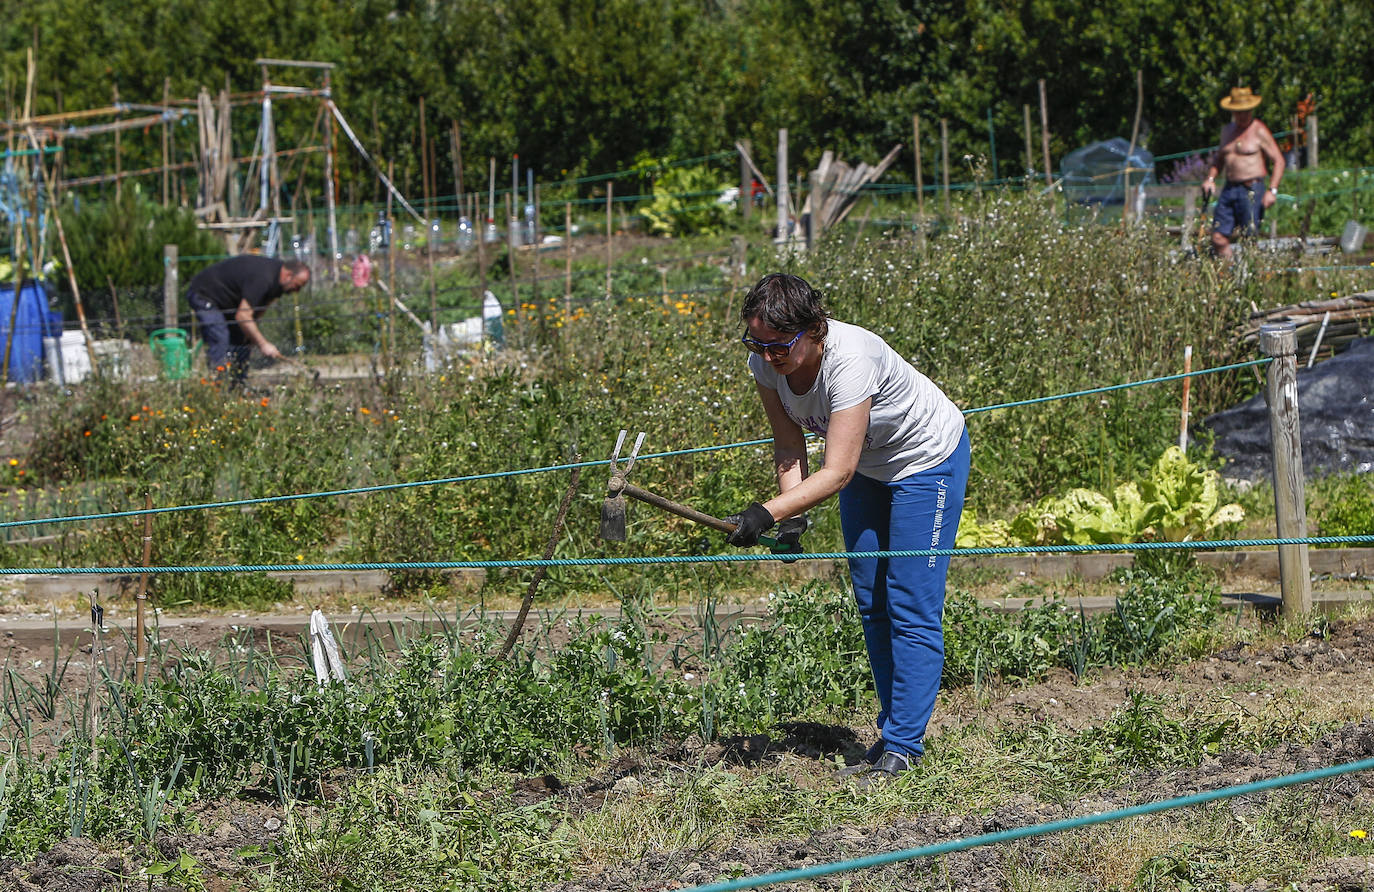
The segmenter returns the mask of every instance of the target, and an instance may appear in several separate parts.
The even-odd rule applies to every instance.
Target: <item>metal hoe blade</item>
[[[626,485],[625,478],[631,470],[645,437],[644,431],[639,433],[626,463],[621,467],[618,463],[619,455],[628,431],[621,429],[610,460],[612,472],[608,485],[607,495],[603,502],[600,525],[600,538],[610,541],[626,541],[626,503],[622,493]]]

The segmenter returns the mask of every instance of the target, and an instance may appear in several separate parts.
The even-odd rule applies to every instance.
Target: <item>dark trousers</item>
[[[244,385],[248,368],[248,361],[253,345],[245,336],[231,311],[225,311],[198,295],[193,293],[188,296],[188,301],[197,318],[204,343],[208,369],[212,377],[226,379],[232,388]]]

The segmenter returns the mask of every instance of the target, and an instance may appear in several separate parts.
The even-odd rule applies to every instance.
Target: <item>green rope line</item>
[[[17,520],[0,522],[0,529],[52,524],[102,520],[217,508],[226,508],[309,499],[373,493],[428,486],[477,481],[599,466],[609,464],[609,459],[539,467],[352,488],[155,508]],[[1271,362],[1270,357],[1182,374],[1165,376],[1086,390],[964,410],[966,416],[999,409],[1028,405],[1216,373]],[[664,458],[770,444],[772,438],[646,454],[641,459]]]
[[[502,478],[607,465],[611,462],[607,459],[522,469],[430,479],[403,483],[381,484],[372,486],[224,501],[113,512],[0,522],[0,529],[54,523],[98,520],[207,509],[233,507],[308,499],[380,492],[426,486]],[[722,445],[717,445],[641,455],[637,460],[671,457],[711,451],[770,444],[770,438]]]
[[[1211,368],[1197,372],[1193,372],[1170,375],[1051,396],[1011,402],[964,410],[965,416],[999,409],[1022,406],[1118,390],[1152,384],[1179,380],[1205,374],[1210,374],[1265,364],[1272,361],[1270,357]]]
[[[767,561],[874,559],[888,558],[939,557],[1171,550],[1196,550],[1210,548],[1268,547],[1287,545],[1374,543],[1374,535],[1355,536],[1299,537],[1172,542],[1121,543],[1094,545],[1028,546],[803,553],[779,555],[772,553],[735,553],[711,555],[528,559],[408,562],[318,563],[236,565],[10,568],[0,568],[0,575],[36,575],[69,576],[236,572],[241,573],[318,571],[325,572],[347,572],[377,570],[512,569],[715,563],[743,563]]]
[[[1311,782],[1374,768],[1374,758],[1337,765],[1109,811],[980,835],[951,841],[820,865],[691,887],[683,892],[735,892],[779,883],[803,880],[955,852],[1113,822]]]

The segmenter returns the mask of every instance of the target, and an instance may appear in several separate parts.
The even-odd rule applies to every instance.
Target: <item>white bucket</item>
[[[85,379],[92,372],[90,359],[82,332],[78,331],[63,332],[60,342],[62,378],[64,383],[71,384]]]
[[[1350,220],[1345,225],[1340,241],[1340,245],[1343,253],[1352,254],[1359,252],[1362,248],[1367,234],[1367,228],[1354,220]]]

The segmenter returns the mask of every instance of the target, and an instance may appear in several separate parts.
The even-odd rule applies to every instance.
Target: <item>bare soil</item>
[[[1201,699],[1226,694],[1259,710],[1269,692],[1298,690],[1324,718],[1346,717],[1334,730],[1307,747],[1288,743],[1260,753],[1227,749],[1190,768],[1141,771],[1116,788],[1072,802],[1045,803],[1026,796],[986,812],[949,809],[879,826],[834,826],[800,838],[741,838],[719,849],[658,852],[642,859],[579,867],[577,878],[554,887],[560,892],[679,889],[733,875],[766,873],[925,845],[1099,812],[1374,757],[1374,720],[1369,711],[1374,651],[1374,619],[1334,622],[1327,636],[1259,648],[1242,645],[1165,669],[1108,671],[1080,683],[1065,673],[1028,687],[989,692],[950,691],[942,699],[931,735],[954,731],[970,723],[1009,727],[1045,719],[1069,730],[1101,724],[1136,691]],[[872,728],[793,722],[776,736],[758,735],[710,743],[683,742],[653,752],[621,756],[579,783],[567,784],[550,774],[516,779],[514,791],[517,804],[554,800],[575,816],[601,809],[609,796],[656,783],[660,777],[689,765],[714,765],[746,773],[786,760],[825,783],[838,757],[853,761],[875,737]],[[251,797],[205,805],[199,817],[204,834],[162,836],[157,847],[169,857],[184,850],[196,859],[215,890],[247,887],[258,867],[238,852],[253,845],[269,850],[281,837],[284,816],[276,806]],[[29,863],[0,861],[0,888],[26,892],[77,892],[142,886],[140,855],[107,851],[89,840],[71,838]],[[1006,846],[988,846],[946,855],[940,866],[939,888],[977,890],[1001,888],[1014,856]],[[929,865],[901,863],[856,874],[818,878],[796,888],[930,889]],[[1320,865],[1289,888],[1302,891],[1374,889],[1374,858],[1339,858]],[[1374,776],[1352,774],[1329,781],[1321,787],[1316,812],[1328,816],[1355,805],[1374,806]],[[1224,805],[1241,821],[1283,790],[1226,800]],[[1233,883],[1227,892],[1263,892],[1271,887],[1261,881],[1244,887]],[[187,643],[214,644],[223,630],[207,630]]]

